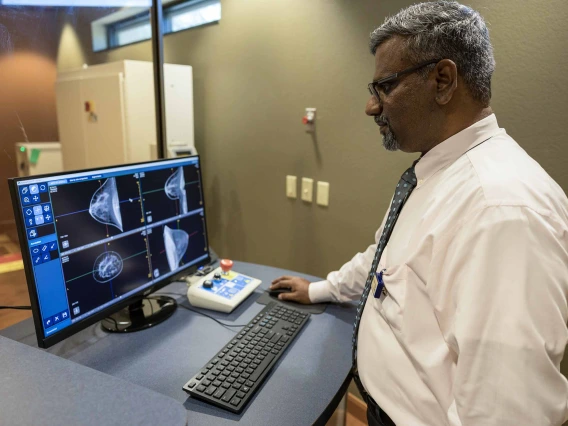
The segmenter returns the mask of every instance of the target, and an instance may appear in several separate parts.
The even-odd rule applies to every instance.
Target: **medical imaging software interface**
[[[17,184],[45,335],[48,336],[109,306],[187,267],[207,259],[208,251],[199,161],[198,156],[134,166],[120,167],[20,181]]]

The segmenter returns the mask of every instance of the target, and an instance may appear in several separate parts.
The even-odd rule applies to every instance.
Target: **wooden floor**
[[[29,306],[30,304],[24,270],[20,269],[7,272],[2,272],[2,262],[0,265],[0,305],[4,306],[23,305]],[[9,256],[20,252],[18,241],[17,234],[14,228],[0,228],[0,262],[4,256]],[[0,330],[21,321],[31,316],[31,311],[27,311],[6,309],[0,309]]]

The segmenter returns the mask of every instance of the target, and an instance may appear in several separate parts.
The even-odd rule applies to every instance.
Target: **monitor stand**
[[[101,321],[101,326],[104,330],[109,332],[124,333],[142,330],[156,325],[170,317],[177,308],[177,304],[174,298],[159,295],[161,296],[149,296],[133,303],[125,308],[106,318]]]

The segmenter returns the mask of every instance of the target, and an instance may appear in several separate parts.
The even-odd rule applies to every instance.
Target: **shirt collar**
[[[491,115],[475,123],[471,126],[454,135],[437,145],[425,154],[415,166],[415,172],[420,184],[442,168],[454,162],[463,154],[474,147],[504,130],[499,128],[495,114]]]

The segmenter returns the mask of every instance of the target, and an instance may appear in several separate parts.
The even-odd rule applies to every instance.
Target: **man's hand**
[[[270,290],[282,288],[290,288],[291,292],[287,293],[283,293],[278,296],[279,300],[294,301],[303,304],[310,304],[312,303],[309,298],[308,288],[311,283],[307,280],[299,277],[283,276],[273,280]]]

